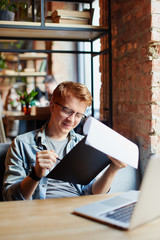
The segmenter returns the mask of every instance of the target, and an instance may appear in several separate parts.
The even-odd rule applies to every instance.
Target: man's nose
[[[76,119],[76,113],[71,113],[68,118],[72,120],[73,121],[77,120]]]

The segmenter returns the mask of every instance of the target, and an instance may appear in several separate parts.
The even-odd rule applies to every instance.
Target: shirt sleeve
[[[11,147],[8,152],[5,161],[5,171],[3,185],[3,196],[4,200],[8,201],[13,200],[24,200],[24,199],[20,191],[20,184],[22,180],[26,177],[26,173],[24,167],[23,168],[24,165],[21,154],[20,153],[18,145],[19,145],[19,142],[15,139],[12,143]]]
[[[92,191],[92,186],[96,179],[93,179],[88,185],[84,185],[76,184],[76,186],[80,193],[80,195],[92,195],[93,194]]]

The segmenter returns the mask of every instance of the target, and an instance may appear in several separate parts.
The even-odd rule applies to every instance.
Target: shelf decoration
[[[10,105],[11,109],[8,110],[14,110],[12,111],[17,110],[19,103],[19,99],[15,99],[9,98],[8,101],[8,105]],[[9,109],[9,106],[8,107]]]
[[[24,93],[17,92],[20,97],[20,99],[19,99],[21,103],[21,107],[22,107],[21,109],[24,113],[26,115],[30,115],[31,111],[31,104],[34,99],[35,101],[35,98],[38,93],[37,91],[33,90],[29,93],[27,93],[27,91],[22,92]]]
[[[16,12],[18,16],[22,11],[23,13],[25,12],[23,11],[28,9],[28,4],[26,0],[13,0],[15,1],[11,0],[0,0],[0,20],[7,21],[14,21],[15,19],[16,14],[15,14]]]
[[[11,4],[9,0],[1,0],[0,11],[0,20],[10,21],[14,21],[15,15],[15,13],[13,11],[17,9],[17,8],[16,4],[11,2]]]
[[[78,24],[85,25],[92,24],[92,20],[93,14],[94,9],[91,9],[91,11],[87,9],[86,9],[83,11],[66,10],[64,9],[57,9],[52,13],[51,14],[52,22],[55,23],[59,23],[74,24]]]

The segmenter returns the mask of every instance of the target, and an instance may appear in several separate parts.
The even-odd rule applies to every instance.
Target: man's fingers
[[[127,167],[127,164],[112,157],[108,156],[111,161],[112,161],[111,166],[116,169],[119,169]]]
[[[55,163],[56,163],[56,158],[58,157],[57,154],[56,155],[53,151],[45,150],[46,151],[37,152],[36,157],[37,157],[37,161],[40,163],[41,162],[48,162],[46,161],[50,160]]]

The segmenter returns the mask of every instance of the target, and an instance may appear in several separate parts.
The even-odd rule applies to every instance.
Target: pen
[[[39,146],[35,146],[36,148],[42,151],[43,149],[42,150]],[[63,159],[61,159],[57,157],[56,160],[61,161]]]
[[[56,160],[61,161],[63,159],[57,158],[56,159]]]

